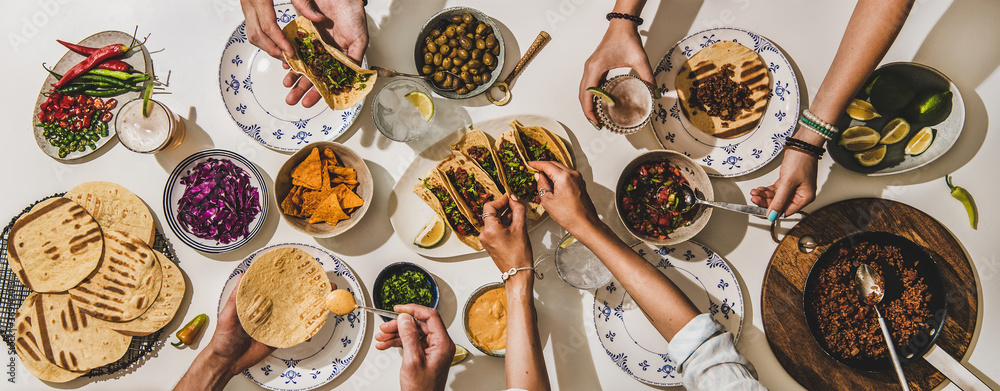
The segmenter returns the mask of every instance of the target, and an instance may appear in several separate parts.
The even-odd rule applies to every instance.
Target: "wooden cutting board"
[[[936,262],[948,295],[948,310],[946,322],[936,342],[938,346],[960,361],[967,351],[974,333],[978,315],[978,287],[969,260],[960,244],[947,229],[930,216],[910,206],[890,200],[866,198],[843,201],[826,206],[805,218],[789,231],[779,244],[772,257],[765,274],[762,291],[762,315],[766,337],[775,356],[788,373],[805,388],[811,390],[849,390],[900,389],[894,371],[870,372],[856,370],[828,356],[811,334],[804,314],[803,291],[811,266],[831,244],[848,235],[863,231],[888,232],[905,237],[922,247]],[[911,390],[932,390],[947,378],[922,358],[918,358],[903,367]],[[815,251],[807,254],[799,251],[798,241],[804,235],[811,235],[819,245]]]

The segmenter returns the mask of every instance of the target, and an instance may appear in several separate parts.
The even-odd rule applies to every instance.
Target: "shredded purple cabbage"
[[[250,224],[261,210],[258,189],[250,184],[250,174],[227,159],[209,158],[194,167],[187,176],[181,178],[180,183],[186,186],[184,193],[178,203],[177,220],[186,231],[202,239],[212,239],[222,244],[229,244],[248,235]]]

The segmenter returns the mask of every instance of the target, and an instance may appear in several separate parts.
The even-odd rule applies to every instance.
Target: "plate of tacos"
[[[283,86],[282,80],[288,72],[281,66],[281,62],[251,44],[246,34],[245,22],[240,24],[228,39],[220,60],[219,73],[219,87],[224,105],[237,126],[249,137],[266,147],[281,151],[296,151],[308,143],[319,141],[332,141],[345,133],[357,117],[363,105],[365,96],[373,89],[376,75],[353,62],[340,51],[320,39],[316,28],[306,19],[298,16],[296,10],[290,2],[280,2],[273,5],[278,23],[297,52],[285,59],[293,71],[303,74],[317,86],[323,100],[310,108],[284,103],[289,90]]]
[[[477,237],[483,226],[483,205],[508,193],[517,195],[527,207],[529,231],[546,218],[544,209],[538,202],[534,172],[525,162],[536,160],[553,160],[574,168],[575,164],[565,128],[554,119],[539,115],[518,115],[498,118],[475,124],[471,129],[464,129],[449,136],[420,153],[399,179],[390,196],[389,205],[391,223],[398,238],[414,252],[433,258],[443,258],[475,253],[483,249]],[[445,238],[435,246],[422,246],[415,243],[427,224],[435,218],[435,213],[446,223]]]

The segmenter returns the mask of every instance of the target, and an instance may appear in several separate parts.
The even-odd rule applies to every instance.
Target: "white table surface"
[[[457,314],[474,288],[499,278],[497,269],[485,255],[465,260],[432,260],[408,252],[391,231],[386,204],[391,187],[424,143],[393,143],[376,132],[368,103],[351,129],[338,139],[365,157],[378,187],[370,211],[356,227],[336,239],[316,240],[290,229],[273,207],[262,232],[244,248],[225,255],[202,255],[184,245],[166,226],[161,201],[164,183],[173,167],[188,154],[211,147],[237,151],[256,163],[270,180],[289,155],[264,148],[240,132],[222,106],[217,87],[217,70],[224,43],[243,17],[237,0],[135,1],[46,0],[7,2],[0,18],[3,100],[0,115],[4,120],[0,157],[4,190],[0,195],[0,216],[5,222],[29,203],[85,181],[108,180],[126,186],[147,202],[174,248],[191,285],[183,306],[163,337],[197,314],[213,314],[213,322],[194,350],[164,346],[133,372],[112,378],[80,379],[60,386],[40,383],[11,358],[4,357],[3,389],[81,388],[123,390],[168,388],[175,384],[213,331],[217,299],[229,272],[249,253],[268,244],[287,242],[318,243],[345,259],[368,287],[384,264],[402,260],[419,263],[437,276],[442,289],[441,311],[455,342],[471,348]],[[999,126],[987,120],[990,114],[1000,115],[1000,51],[996,51],[1000,27],[994,20],[1000,6],[988,0],[918,2],[884,62],[915,61],[935,67],[951,77],[963,93],[968,112],[965,130],[955,146],[935,163],[913,172],[885,177],[864,177],[835,166],[828,157],[820,161],[818,198],[807,210],[854,197],[880,197],[903,202],[929,213],[957,236],[972,260],[980,288],[979,326],[965,361],[993,379],[1000,380],[1000,337],[985,330],[999,329],[1000,211],[991,200],[1000,190],[999,159],[992,149],[1000,146]],[[48,157],[35,146],[30,119],[34,98],[45,75],[41,62],[54,63],[65,51],[54,39],[76,41],[98,31],[113,29],[131,32],[138,24],[140,35],[151,34],[148,47],[165,49],[153,57],[158,75],[171,71],[169,94],[158,98],[185,118],[190,134],[180,149],[153,156],[133,154],[114,141],[98,158],[83,162],[61,163]],[[455,102],[474,121],[520,113],[540,113],[556,118],[572,130],[581,168],[602,216],[626,236],[615,215],[611,190],[623,166],[639,152],[658,147],[649,128],[628,138],[593,130],[582,114],[576,97],[583,64],[603,35],[612,1],[579,0],[543,1],[468,1],[463,4],[482,10],[499,22],[508,46],[507,72],[541,29],[554,38],[515,84],[513,101],[506,107],[492,107],[483,97]],[[713,26],[735,26],[758,32],[778,44],[798,68],[804,101],[815,93],[833,57],[854,5],[851,1],[727,0],[689,1],[650,1],[643,13],[642,33],[653,65],[680,37]],[[592,295],[566,286],[552,273],[536,284],[539,323],[551,385],[564,390],[650,388],[621,372],[606,356],[591,327]],[[776,361],[763,335],[760,308],[761,283],[774,246],[762,221],[719,211],[696,239],[727,258],[741,278],[749,310],[738,348],[755,364],[763,384],[774,390],[801,389]],[[368,8],[371,43],[367,54],[369,63],[414,72],[411,53],[416,32],[430,15],[457,2],[372,0]],[[359,358],[342,377],[319,389],[398,389],[399,353],[375,351],[369,329]],[[450,389],[503,389],[503,360],[476,355],[449,372]],[[750,188],[772,184],[779,173],[777,160],[754,173],[733,179],[713,179],[718,200],[746,203]],[[950,197],[942,177],[947,174],[977,197],[980,219],[978,230],[971,229],[962,205]],[[562,229],[549,221],[531,235],[536,255],[546,252]],[[228,389],[256,389],[240,375],[229,383]]]

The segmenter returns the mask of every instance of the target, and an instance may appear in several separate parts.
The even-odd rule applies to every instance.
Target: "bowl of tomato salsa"
[[[657,150],[643,153],[631,161],[622,172],[616,188],[616,209],[621,220],[632,235],[643,241],[657,245],[668,245],[680,243],[690,239],[703,229],[710,219],[712,209],[698,205],[688,205],[684,203],[680,188],[685,185],[690,187],[701,199],[714,200],[714,192],[709,178],[703,168],[687,156],[674,151],[664,150]]]

